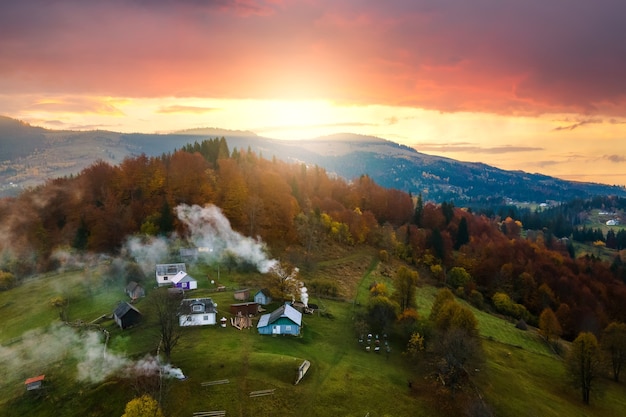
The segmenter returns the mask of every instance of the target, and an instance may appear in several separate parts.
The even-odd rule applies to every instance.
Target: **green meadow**
[[[435,416],[458,415],[458,408],[441,406],[443,400],[453,403],[449,395],[436,387],[418,364],[408,364],[401,345],[391,339],[391,354],[367,352],[359,343],[354,327],[354,317],[366,304],[369,283],[390,281],[369,252],[351,253],[346,262],[353,265],[356,256],[361,269],[352,279],[354,298],[343,300],[309,299],[321,308],[315,315],[304,315],[302,337],[260,336],[254,328],[239,330],[229,325],[182,329],[182,336],[172,355],[171,365],[181,369],[187,378],[183,380],[164,378],[159,393],[166,416],[192,416],[196,412],[224,410],[227,416]],[[68,316],[71,323],[86,324],[112,312],[117,302],[126,298],[121,285],[98,286],[97,272],[74,271],[30,279],[18,288],[0,293],[0,362],[7,376],[0,382],[0,416],[122,416],[126,403],[142,389],[140,380],[125,377],[120,370],[96,381],[84,378],[83,358],[72,353],[72,346],[82,343],[59,325],[59,311],[48,302],[57,295],[69,296]],[[583,405],[576,390],[567,383],[561,359],[549,350],[533,329],[521,332],[512,323],[473,308],[478,319],[485,356],[484,364],[471,375],[471,389],[484,399],[496,416],[621,416],[626,408],[626,387],[602,378],[602,390],[589,406]],[[95,352],[136,362],[148,355],[155,355],[158,342],[157,331],[147,322],[126,331],[119,330],[111,319],[100,323],[111,334],[106,349],[101,340]],[[230,317],[228,305],[235,302],[232,292],[237,288],[259,288],[262,277],[257,274],[233,274],[222,272],[219,284],[226,285],[227,291],[217,293],[209,280],[200,280],[200,288],[192,293],[194,297],[211,296],[218,305],[218,316]],[[437,288],[424,284],[418,289],[417,300],[420,316],[427,316]],[[47,389],[43,395],[35,396],[25,390],[24,379],[45,373]],[[314,274],[332,276],[332,270],[343,266],[340,258],[320,267]],[[297,367],[305,360],[311,361],[310,369],[298,384],[294,385]],[[63,354],[38,359],[34,353],[53,349],[57,342]],[[206,277],[210,270],[191,270],[192,275]],[[135,304],[139,310],[147,308],[147,298]],[[255,391],[271,392],[268,396],[251,396]],[[88,376],[95,376],[95,370],[87,369]],[[58,330],[32,333],[45,328]]]

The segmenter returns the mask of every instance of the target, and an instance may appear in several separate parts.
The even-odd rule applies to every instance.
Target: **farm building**
[[[259,305],[254,302],[247,302],[245,303],[230,304],[230,313],[233,315],[239,315],[239,314],[244,316],[255,315],[259,312]]]
[[[184,271],[179,271],[175,276],[171,277],[171,281],[174,287],[180,288],[184,290],[190,290],[197,289],[198,284],[196,279],[195,279],[189,275]]]
[[[125,329],[133,326],[140,322],[142,316],[140,312],[133,306],[126,302],[121,302],[113,312],[113,317],[118,326],[122,329]]]
[[[137,299],[145,296],[145,289],[138,283],[134,281],[130,281],[127,285],[125,289],[126,294],[130,297],[131,301],[133,301],[137,300]]]
[[[292,335],[296,336],[300,334],[300,330],[302,322],[302,314],[294,308],[287,304],[284,304],[276,310],[271,313],[266,314],[260,317],[257,327],[259,334],[269,334],[276,335],[280,334],[285,335]]]
[[[234,298],[237,300],[243,301],[247,301],[250,297],[250,290],[248,289],[243,289],[239,290],[236,290],[234,293]]]
[[[156,280],[158,286],[163,286],[172,285],[171,281],[173,277],[181,271],[186,272],[186,267],[184,263],[175,263],[171,264],[156,264]]]
[[[260,305],[266,305],[272,302],[272,297],[271,299],[270,293],[268,289],[260,289],[254,296],[254,302],[258,303]]]
[[[200,298],[196,299],[182,299],[179,311],[179,326],[193,326],[216,325],[217,305],[212,300],[211,298]]]

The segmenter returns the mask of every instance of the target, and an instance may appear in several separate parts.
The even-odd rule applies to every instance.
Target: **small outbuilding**
[[[39,390],[43,388],[43,382],[45,378],[45,375],[39,375],[39,376],[28,378],[25,382],[26,390],[29,391],[35,391]]]
[[[250,290],[248,289],[243,289],[239,290],[236,290],[234,293],[234,297],[236,300],[243,301],[248,301],[250,297]]]
[[[128,295],[132,302],[142,297],[145,297],[145,290],[140,284],[135,281],[130,281],[127,285],[125,289],[126,294]]]
[[[126,302],[120,302],[113,313],[113,317],[118,326],[122,329],[126,329],[133,326],[137,324],[141,321],[142,315],[137,308]]]
[[[257,327],[259,334],[270,335],[290,335],[299,336],[302,323],[302,314],[290,305],[285,304],[280,307],[271,313],[266,314],[260,317]]]
[[[233,315],[240,315],[245,317],[255,315],[259,312],[259,305],[254,302],[248,302],[244,303],[230,304],[230,313]]]
[[[266,305],[272,302],[272,298],[268,289],[260,289],[254,296],[254,302],[258,303],[260,305]]]
[[[185,327],[190,326],[216,325],[217,305],[211,298],[197,298],[195,299],[182,299],[179,311],[179,325]]]

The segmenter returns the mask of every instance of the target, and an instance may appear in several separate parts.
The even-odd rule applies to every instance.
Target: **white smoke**
[[[300,289],[300,297],[301,301],[304,305],[308,307],[308,291],[307,289],[303,284]]]
[[[140,374],[158,373],[160,367],[163,377],[185,379],[184,375],[179,368],[175,368],[168,364],[162,366],[157,358],[149,356],[137,361],[129,359],[125,355],[107,350],[101,332],[93,330],[80,330],[61,324],[55,324],[46,329],[38,329],[24,333],[20,340],[7,347],[0,346],[0,369],[4,370],[5,377],[0,380],[0,391],[6,387],[15,385],[18,379],[23,379],[43,373],[49,368],[58,364],[76,363],[75,379],[81,382],[99,383],[111,376],[130,377]]]
[[[196,205],[191,206],[183,204],[176,207],[175,211],[178,217],[190,230],[190,241],[198,248],[203,248],[202,254],[210,258],[218,259],[227,251],[252,264],[262,273],[266,273],[277,264],[276,260],[268,259],[265,246],[261,241],[242,235],[232,229],[229,221],[223,214],[220,208],[214,205],[208,205],[204,207]]]
[[[156,237],[147,237],[142,238],[134,236],[127,239],[124,248],[127,253],[134,258],[139,265],[146,276],[149,276],[154,273],[155,265],[166,261],[169,253],[168,241],[164,238]]]

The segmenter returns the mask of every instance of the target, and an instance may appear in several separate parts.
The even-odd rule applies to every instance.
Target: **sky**
[[[412,147],[421,152],[462,160],[483,162],[505,169],[541,173],[570,180],[626,185],[626,3],[622,0],[340,0],[25,0],[0,2],[0,114],[46,128],[81,130],[101,129],[122,132],[165,132],[203,127],[253,131],[261,136],[283,139],[304,139],[341,132],[376,136]]]

